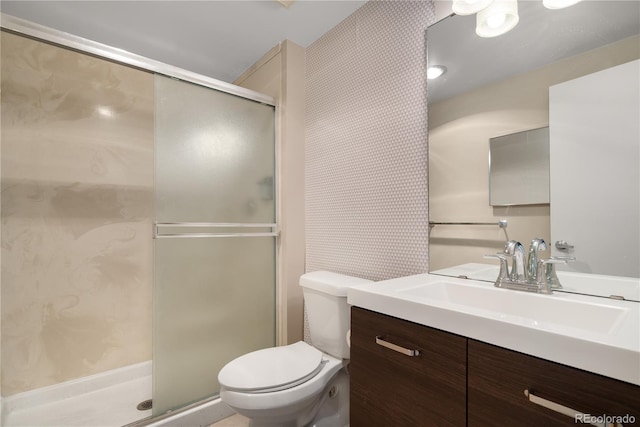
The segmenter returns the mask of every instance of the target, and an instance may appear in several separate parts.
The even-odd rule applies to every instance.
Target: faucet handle
[[[485,254],[484,257],[486,259],[500,259],[500,268],[496,282],[496,286],[504,280],[509,280],[509,273],[508,264],[507,260],[510,255],[501,252],[493,254]]]
[[[574,261],[576,257],[552,257],[546,260],[539,260],[537,267],[537,284],[541,293],[546,294],[551,294],[553,288],[561,288],[555,271],[554,264],[565,264],[573,258]]]
[[[546,265],[545,271],[545,275],[548,282],[552,290],[553,289],[562,289],[562,286],[556,272],[555,263],[550,263]],[[577,259],[573,256],[553,256],[549,259],[563,261],[566,263],[570,261],[574,261]]]
[[[483,258],[488,259],[502,259],[506,260],[510,255],[506,254],[502,252],[497,252],[499,253],[491,254],[485,254],[483,257]]]
[[[575,261],[576,259],[576,257],[572,256],[553,256],[549,258],[552,260],[564,261],[565,264],[570,261]],[[555,264],[554,262],[553,264]]]
[[[506,261],[511,255],[503,253],[504,252],[497,252],[499,253],[491,254],[485,254],[483,257],[483,258],[488,259],[498,259],[502,261]]]

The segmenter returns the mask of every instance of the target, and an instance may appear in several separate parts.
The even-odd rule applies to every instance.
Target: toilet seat
[[[290,345],[259,350],[244,355],[230,362],[222,368],[218,376],[219,383],[228,390],[246,393],[267,393],[291,388],[303,383],[317,375],[322,369],[324,363],[322,352],[304,342],[301,341]]]

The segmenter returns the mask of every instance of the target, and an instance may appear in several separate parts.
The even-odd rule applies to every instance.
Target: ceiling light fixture
[[[476,13],[490,5],[494,0],[453,0],[452,7],[453,12],[458,15],[470,15]]]
[[[496,0],[486,8],[477,13],[476,34],[481,37],[487,38],[501,35],[509,31],[515,27],[519,21],[517,0]]]
[[[447,71],[447,67],[440,65],[432,65],[434,66],[429,66],[427,69],[427,78],[428,80],[432,80],[437,78],[443,75]]]
[[[581,1],[582,0],[543,0],[543,4],[546,8],[551,9],[560,9],[568,7],[573,5]]]
[[[519,21],[518,8],[517,0],[453,0],[452,5],[453,12],[458,15],[471,15],[476,13],[476,34],[481,37],[488,38],[501,35],[509,31],[515,27]],[[543,0],[543,5],[549,9],[562,9],[576,4],[583,0]]]

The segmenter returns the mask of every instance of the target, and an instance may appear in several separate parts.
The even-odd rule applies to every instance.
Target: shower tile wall
[[[2,37],[2,350],[2,395],[5,396],[151,359],[151,322],[153,135],[154,80],[151,74],[3,32]]]
[[[427,165],[427,126],[425,34],[427,25],[436,20],[432,1],[373,1],[367,3],[344,21],[306,49],[306,271],[325,269],[376,280],[426,272],[428,264]]]

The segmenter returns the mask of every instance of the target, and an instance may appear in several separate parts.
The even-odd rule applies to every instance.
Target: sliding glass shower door
[[[153,415],[159,414],[216,395],[219,390],[217,375],[222,366],[239,355],[275,344],[276,229],[275,224],[275,150],[274,107],[179,80],[156,76],[155,262],[153,356]]]

